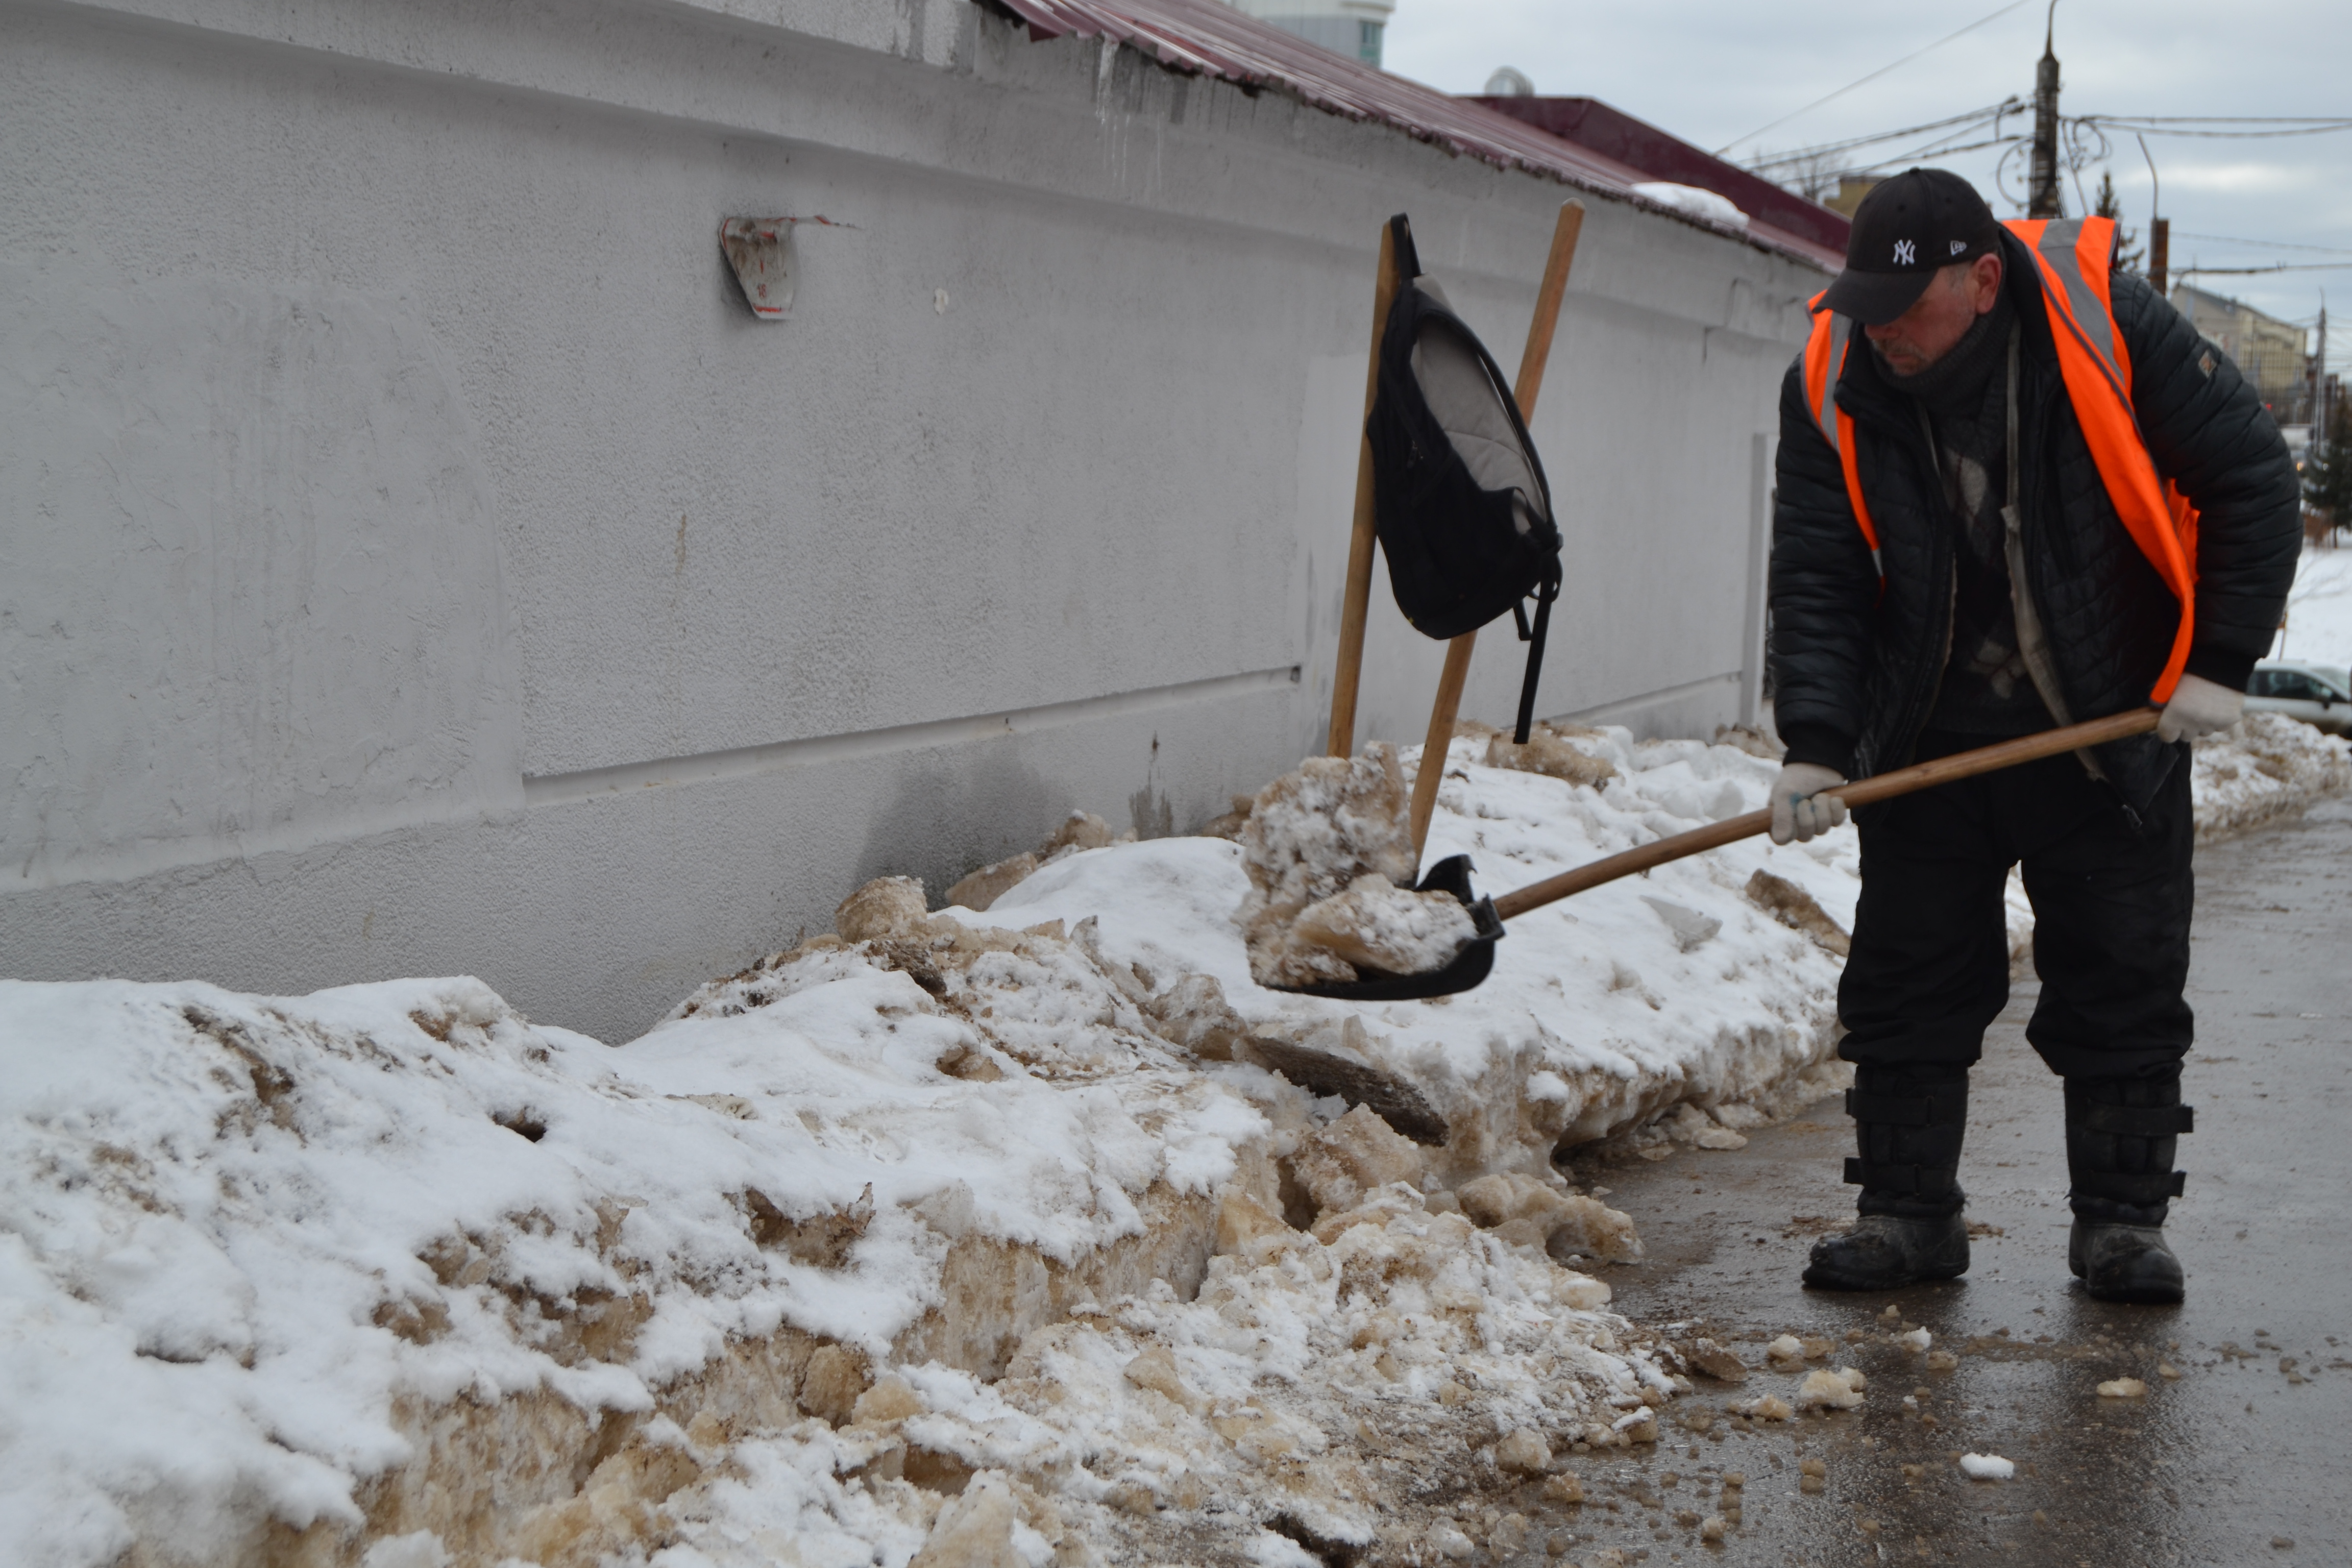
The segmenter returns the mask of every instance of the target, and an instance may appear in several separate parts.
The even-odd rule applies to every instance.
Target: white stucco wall
[[[1039,838],[1069,808],[1189,828],[1318,744],[1328,707],[1379,224],[1410,210],[1423,258],[1507,364],[1516,359],[1561,186],[1076,39],[1040,44],[962,1],[478,4],[126,0],[0,6],[0,973],[203,977],[287,991],[409,972],[476,973],[541,1019],[622,1038],[698,981],[792,937],[866,876],[904,870],[943,881]],[[1738,715],[1752,628],[1754,454],[1817,274],[1748,245],[1588,195],[1589,218],[1536,426],[1570,545],[1541,710],[1697,730]],[[1440,652],[1404,627],[1377,593],[1359,735],[1418,739]],[[828,216],[796,232],[801,280],[791,321],[754,322],[718,252],[724,216]],[[1519,649],[1503,626],[1481,650],[1466,711],[1499,719],[1516,700]]]

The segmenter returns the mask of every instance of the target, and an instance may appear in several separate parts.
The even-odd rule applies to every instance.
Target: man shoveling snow
[[[2027,1034],[2064,1087],[2074,1226],[2068,1261],[2095,1298],[2179,1301],[2184,1278],[2159,1229],[2182,1181],[2171,1163],[2190,1113],[2179,1101],[2180,1061],[2192,1041],[2187,980],[2193,836],[2188,741],[2228,728],[2280,616],[2300,541],[2294,474],[2279,431],[2239,372],[2139,279],[2110,271],[2112,221],[1997,224],[1977,192],[1953,174],[1916,169],[1879,185],[1855,214],[1846,270],[1818,302],[1813,340],[1784,384],[1770,598],[1776,719],[1790,752],[1774,791],[1775,839],[1807,839],[1844,819],[1845,805],[1819,793],[1842,782],[2088,718],[2160,705],[2157,732],[1943,787],[1861,814],[1864,888],[1839,997],[1860,1148],[1846,1178],[1862,1185],[1857,1226],[1816,1246],[1805,1281],[1820,1289],[1874,1289],[1962,1274],[1969,1263],[1958,1171],[1969,1067],[2009,991],[2000,893],[2019,863],[2038,919],[2034,955],[2044,990]]]

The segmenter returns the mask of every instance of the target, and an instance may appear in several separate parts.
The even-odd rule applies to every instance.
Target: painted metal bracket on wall
[[[760,321],[782,321],[789,315],[797,279],[797,262],[792,237],[796,220],[790,217],[761,218],[731,217],[723,222],[719,233],[723,251],[739,281],[746,302]]]

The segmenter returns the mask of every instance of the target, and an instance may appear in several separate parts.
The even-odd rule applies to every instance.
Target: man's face
[[[1938,269],[1919,299],[1903,315],[1884,325],[1864,327],[1864,333],[1892,370],[1903,377],[1916,375],[1941,359],[1960,341],[1979,316],[1991,310],[1997,300],[2002,273],[2002,259],[1998,254],[1986,254],[1974,260]]]

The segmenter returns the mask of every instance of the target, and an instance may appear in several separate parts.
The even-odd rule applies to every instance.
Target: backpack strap
[[[1524,746],[1528,742],[1551,606],[1561,590],[1562,570],[1556,555],[1538,585],[1536,611],[1531,628],[1520,601],[1513,604],[1513,613],[1522,640],[1530,644],[1514,731],[1514,744]]]

